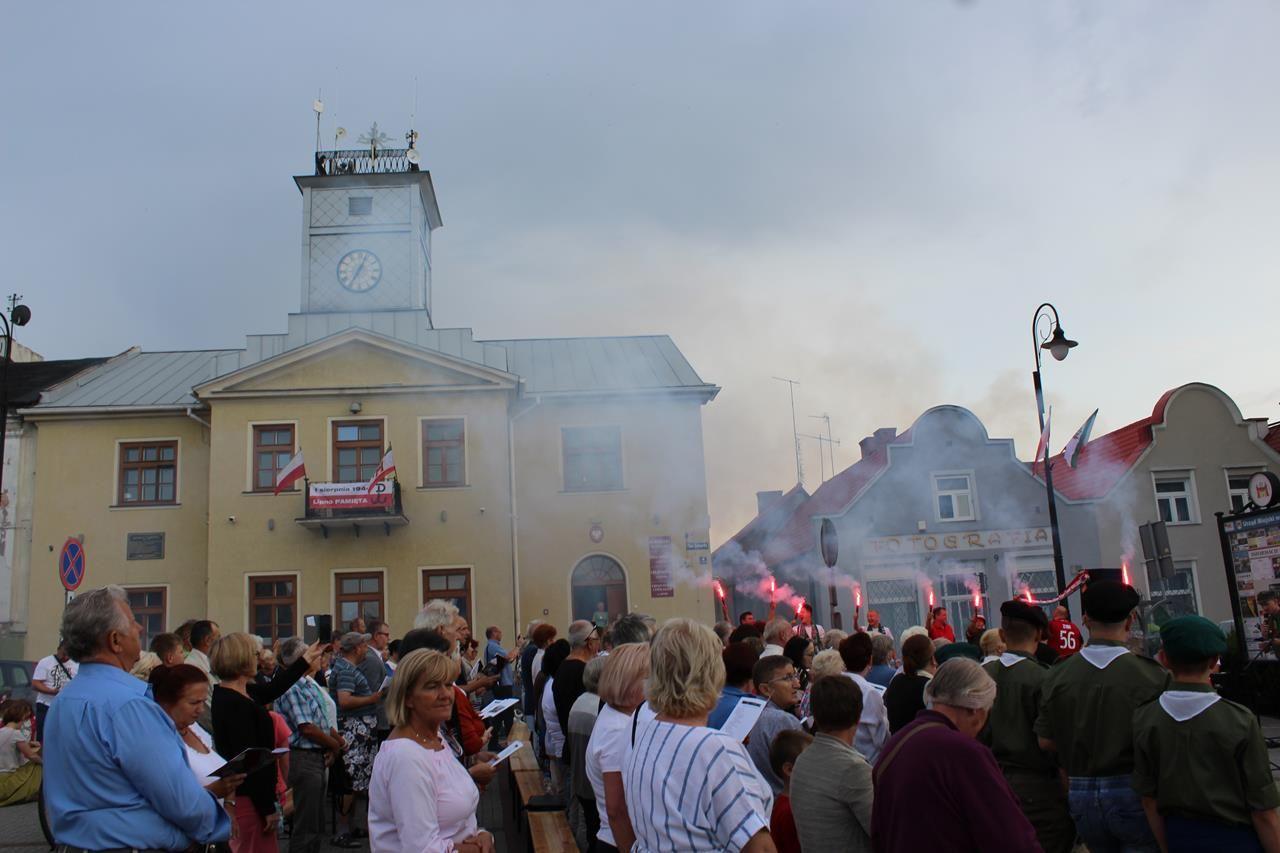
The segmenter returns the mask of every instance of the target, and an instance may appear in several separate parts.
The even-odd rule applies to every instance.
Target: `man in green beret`
[[[1171,677],[1154,661],[1128,651],[1126,644],[1140,597],[1132,587],[1114,580],[1090,581],[1080,597],[1089,641],[1082,650],[1051,669],[1043,687],[1039,713],[1034,727],[1041,749],[1057,752],[1058,762],[1069,778],[1068,805],[1077,830],[1091,851],[1157,851],[1158,847],[1130,778],[1133,771],[1133,713],[1141,706],[1156,699],[1167,687]]]
[[[1000,636],[1007,649],[999,658],[982,666],[998,687],[987,726],[978,738],[990,747],[1023,812],[1034,827],[1039,843],[1046,853],[1070,853],[1076,841],[1076,828],[1069,813],[1054,754],[1041,750],[1034,728],[1039,709],[1043,686],[1050,669],[1034,657],[1039,643],[1047,636],[1048,621],[1043,609],[1014,598],[1001,604]]]
[[[1134,745],[1133,786],[1141,798],[1149,823],[1163,850],[1174,851],[1193,850],[1280,851],[1280,793],[1272,777],[1268,754],[1257,718],[1246,707],[1219,697],[1209,680],[1227,646],[1226,636],[1212,621],[1192,614],[1168,621],[1161,630],[1163,646],[1158,659],[1173,674],[1173,683],[1156,700],[1139,709],[1133,719]]]
[[[953,658],[964,657],[980,663],[982,659],[982,655],[980,647],[972,643],[966,642],[955,642],[946,644],[935,652],[935,660],[938,666]]]

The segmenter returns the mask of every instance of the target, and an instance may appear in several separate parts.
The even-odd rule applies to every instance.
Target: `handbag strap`
[[[942,723],[934,722],[927,722],[906,732],[893,748],[875,767],[873,773],[874,781],[878,783],[882,775],[907,742],[918,733],[927,729],[944,727]]]

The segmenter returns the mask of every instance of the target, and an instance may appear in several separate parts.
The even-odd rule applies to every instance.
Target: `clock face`
[[[381,263],[375,254],[368,250],[358,249],[349,252],[340,259],[337,266],[337,278],[342,287],[353,292],[366,292],[374,288],[379,282],[382,272]]]

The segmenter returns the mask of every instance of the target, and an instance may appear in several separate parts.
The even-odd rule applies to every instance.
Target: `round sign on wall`
[[[1275,505],[1280,498],[1280,478],[1268,472],[1260,472],[1253,475],[1249,482],[1249,499],[1256,507],[1265,508]]]
[[[60,580],[66,591],[74,591],[80,586],[84,579],[86,566],[86,559],[83,545],[76,538],[68,538],[64,544],[60,553],[58,567]]]

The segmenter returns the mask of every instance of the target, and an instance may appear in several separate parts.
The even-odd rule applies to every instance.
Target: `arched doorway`
[[[598,613],[607,613],[610,622],[625,614],[628,608],[625,572],[620,563],[608,555],[596,554],[584,558],[574,567],[571,579],[572,601],[572,616],[574,620],[586,620],[599,622]],[[605,608],[604,612],[599,610],[601,603]]]

